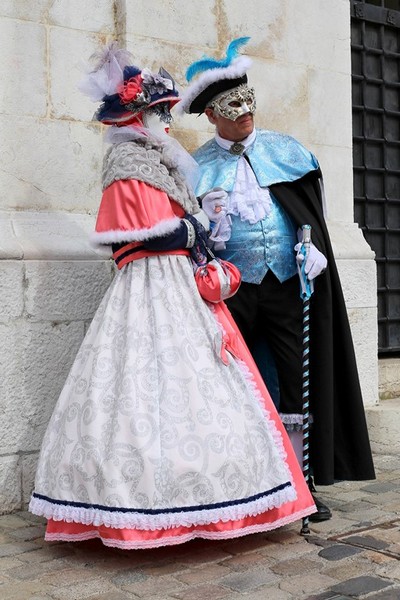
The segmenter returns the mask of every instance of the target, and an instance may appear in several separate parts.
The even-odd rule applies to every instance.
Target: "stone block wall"
[[[129,2],[122,0],[40,0],[29,2],[2,1],[0,7],[0,48],[3,58],[0,67],[0,265],[0,513],[21,507],[29,499],[37,456],[44,430],[89,322],[113,276],[110,261],[90,248],[86,239],[93,226],[101,192],[102,128],[91,120],[96,107],[76,90],[84,61],[104,43],[116,38],[132,52],[139,67],[157,68],[162,64],[184,87],[186,66],[206,53],[223,55],[229,40],[244,35],[252,36],[247,51],[255,61],[248,78],[257,91],[257,126],[293,134],[319,157],[325,177],[328,219],[350,315],[365,401],[369,406],[377,402],[376,317],[375,271],[373,256],[353,220],[350,43],[350,14],[348,0],[298,2],[294,0],[248,0],[245,11],[240,0],[205,0],[199,4],[180,0],[161,0]],[[190,151],[212,136],[212,128],[204,117],[186,117],[177,119],[171,133]]]
[[[1,413],[0,426],[0,511],[5,512],[18,508],[28,500],[32,487],[37,455],[45,429],[70,367],[82,341],[86,328],[109,284],[112,276],[112,267],[110,261],[26,260],[1,260],[0,265],[0,361],[1,369],[0,392]]]
[[[88,324],[112,279],[111,261],[90,249],[88,242],[101,192],[100,175],[103,151],[101,126],[90,121],[95,107],[77,91],[77,83],[82,75],[82,61],[103,43],[115,36],[115,7],[111,1],[89,1],[85,3],[43,0],[36,3],[6,1],[0,5],[0,48],[5,58],[0,65],[1,90],[0,97],[0,319],[0,514],[19,508],[27,502],[32,488],[38,452],[46,426],[70,367],[82,341]]]

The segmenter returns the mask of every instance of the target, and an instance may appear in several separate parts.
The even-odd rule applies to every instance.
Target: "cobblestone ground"
[[[44,523],[25,511],[0,517],[0,600],[7,600],[241,600],[344,600],[349,599],[400,600],[400,457],[393,449],[393,454],[383,453],[374,455],[378,479],[372,482],[340,483],[319,490],[319,496],[335,511],[331,521],[311,526],[311,535],[307,538],[299,536],[300,522],[268,534],[259,534],[232,541],[196,541],[179,546],[149,551],[122,551],[105,548],[97,541],[69,544],[43,542]]]

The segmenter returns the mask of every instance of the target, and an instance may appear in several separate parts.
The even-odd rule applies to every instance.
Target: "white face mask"
[[[143,125],[148,129],[155,135],[160,134],[164,134],[169,132],[169,125],[160,119],[159,115],[152,111],[145,111],[143,117]]]
[[[245,83],[239,86],[221,94],[213,99],[209,106],[219,115],[234,121],[239,117],[247,113],[254,114],[256,109],[256,102],[254,88],[249,88]]]

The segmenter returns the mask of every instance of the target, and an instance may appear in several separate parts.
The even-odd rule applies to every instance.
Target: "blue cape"
[[[315,156],[290,136],[272,131],[257,130],[256,138],[252,145],[248,147],[246,154],[260,186],[265,187],[278,183],[295,181],[310,172],[319,168],[318,162]],[[230,193],[233,190],[239,156],[232,154],[218,145],[215,138],[207,142],[192,155],[199,165],[200,174],[195,195],[200,196],[215,187],[219,187]]]

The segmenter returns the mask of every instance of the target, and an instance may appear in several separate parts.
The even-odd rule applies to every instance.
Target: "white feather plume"
[[[105,95],[110,95],[116,93],[118,87],[123,81],[123,73],[124,67],[133,64],[133,58],[129,51],[119,48],[117,42],[113,42],[91,56],[87,68],[87,72],[78,85],[79,90],[86,95],[93,101],[101,101]]]

